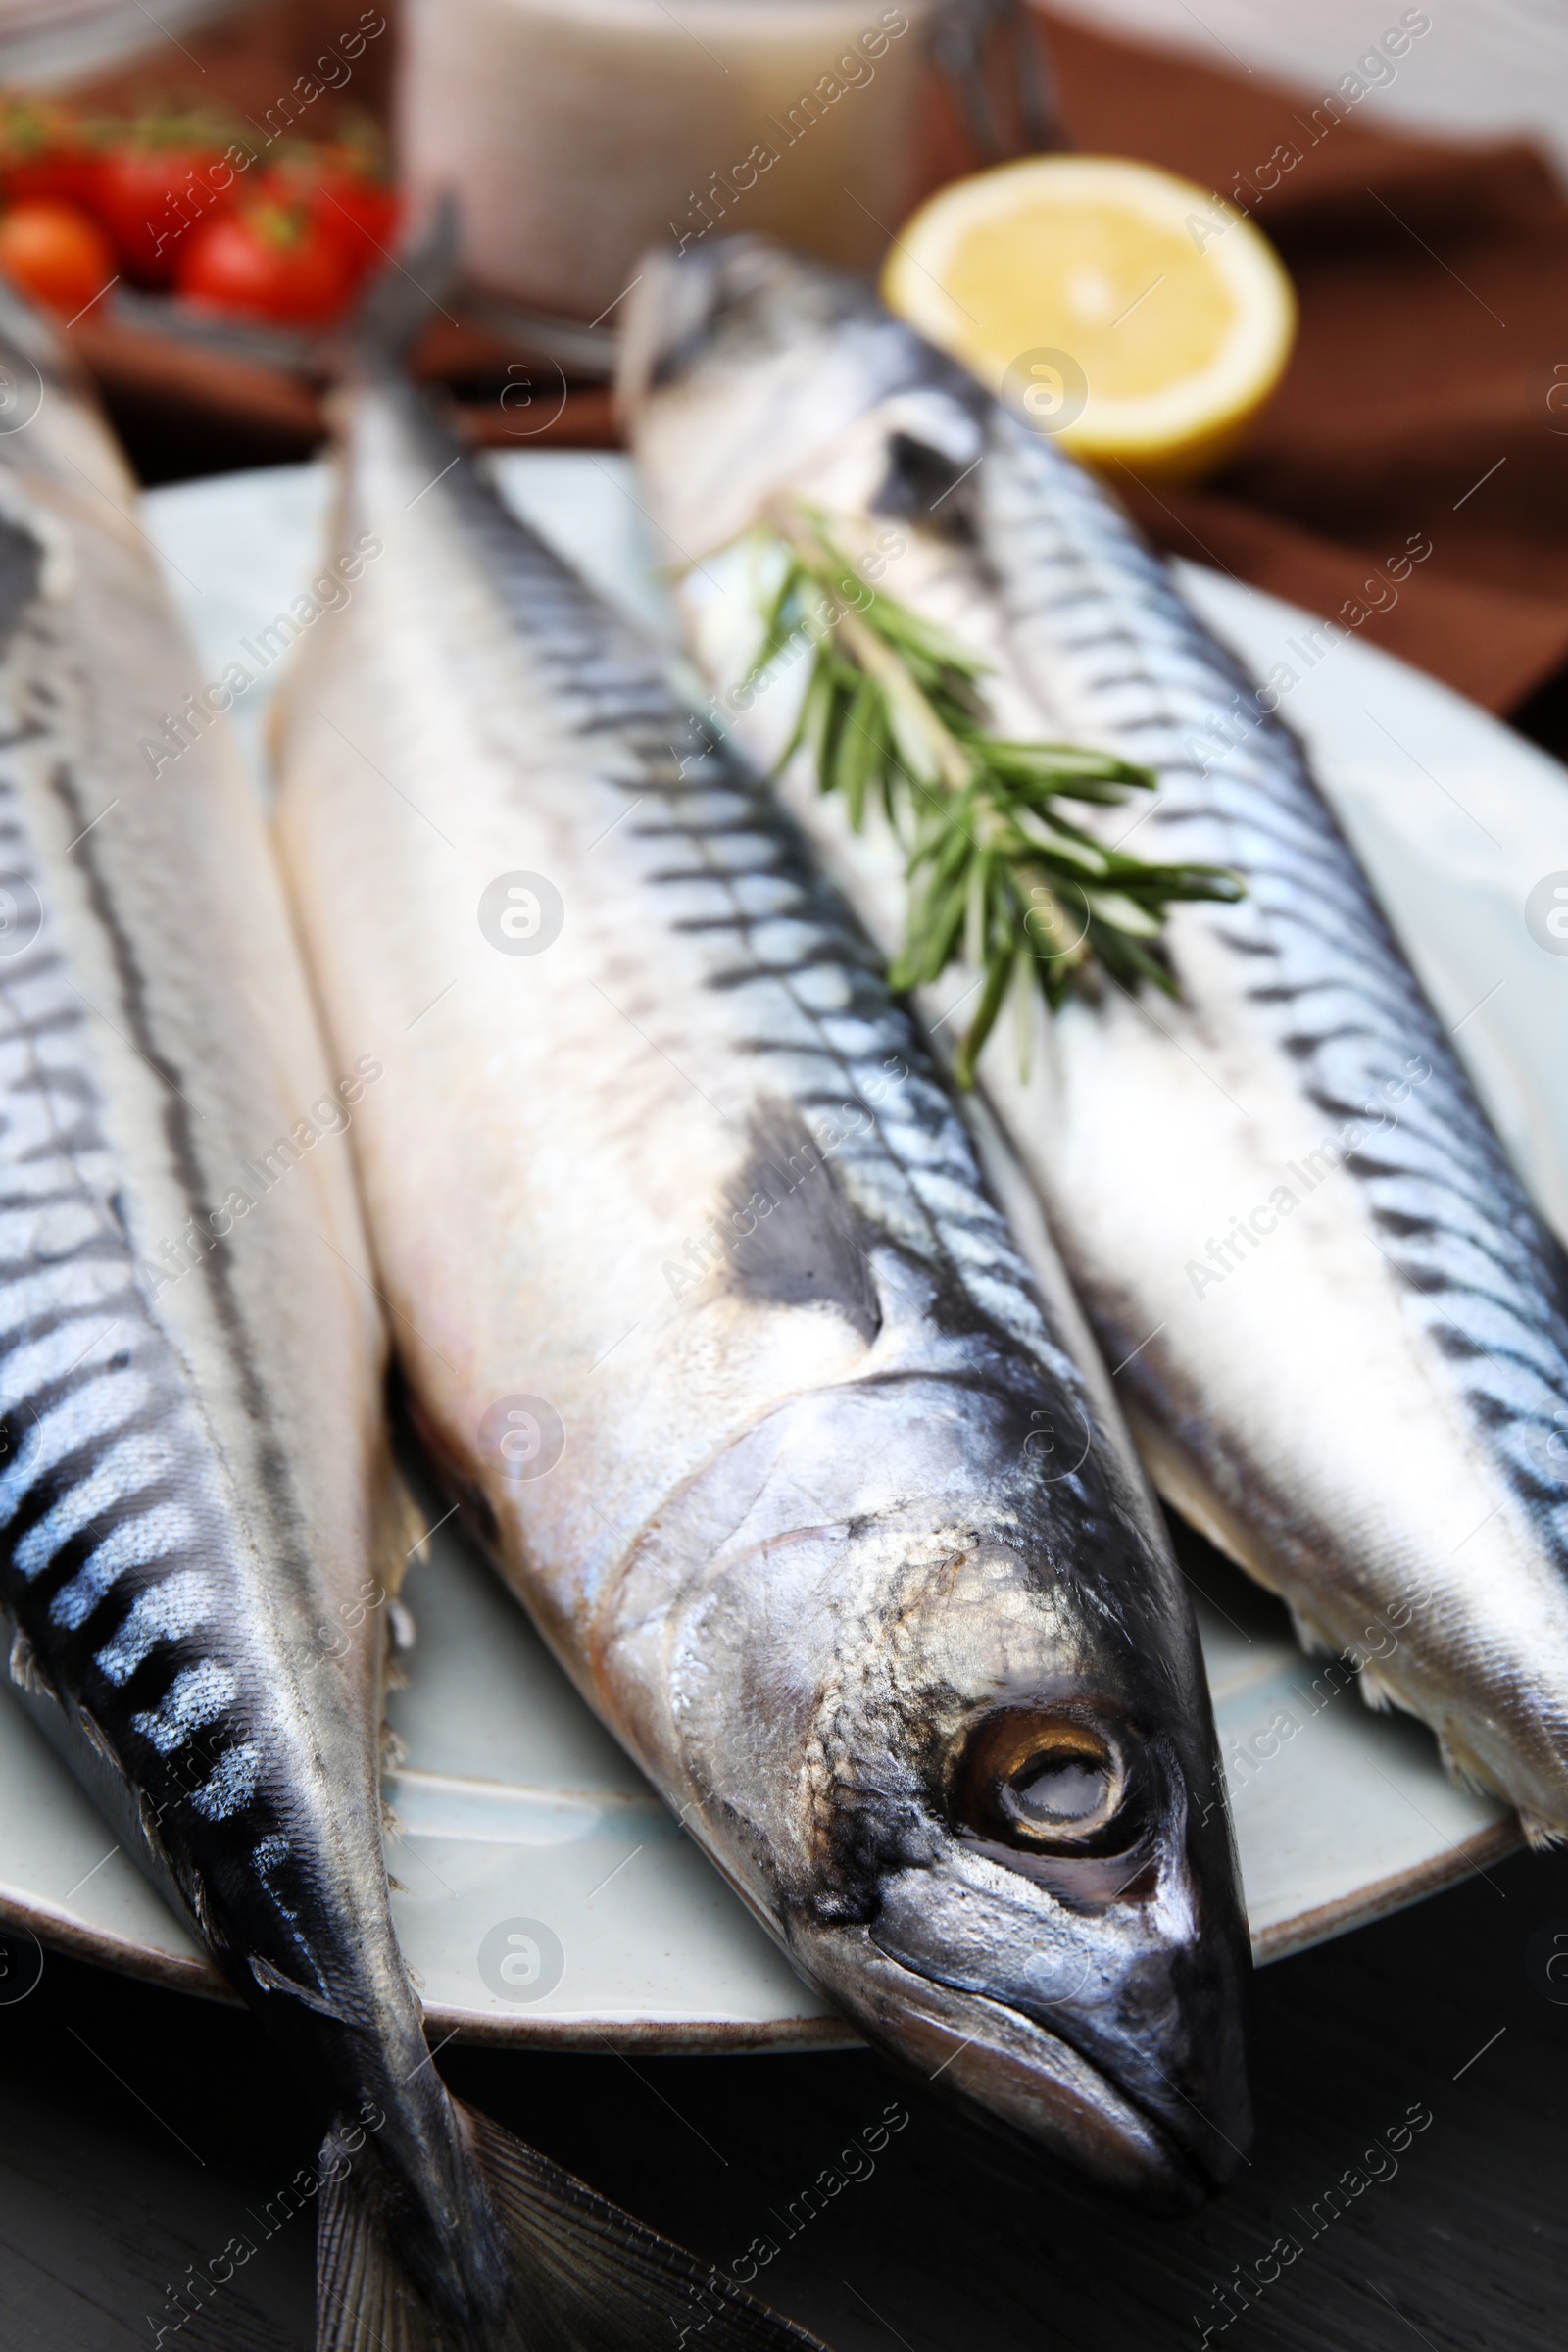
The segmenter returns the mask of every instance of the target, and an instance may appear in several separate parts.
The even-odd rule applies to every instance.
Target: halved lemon
[[[965,365],[1026,418],[1091,465],[1119,461],[1140,476],[1191,479],[1223,460],[1279,378],[1291,350],[1297,315],[1293,288],[1273,249],[1251,222],[1208,190],[1144,164],[1120,159],[1054,156],[1021,159],[945,187],[904,226],[882,272],[883,298],[913,327]]]

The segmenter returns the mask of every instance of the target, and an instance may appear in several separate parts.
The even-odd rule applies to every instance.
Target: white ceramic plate
[[[388,1710],[408,1756],[387,1787],[403,1830],[389,1853],[396,1923],[438,2033],[568,2045],[694,2049],[846,2043],[855,2037],[803,1985],[569,1688],[515,1606],[446,1528],[412,1569],[406,1592],[419,1628],[409,1686]],[[1281,660],[1302,674],[1284,704],[1537,1200],[1561,1232],[1568,1228],[1568,1088],[1558,1074],[1568,1008],[1568,958],[1544,952],[1525,927],[1524,901],[1542,878],[1568,869],[1568,778],[1556,764],[1446,690],[1350,637],[1305,662],[1306,615],[1216,573],[1178,566],[1191,600],[1260,678]],[[1230,1783],[1255,1951],[1268,1961],[1394,1909],[1483,1866],[1518,1841],[1512,1815],[1447,1784],[1429,1735],[1408,1719],[1374,1716],[1297,1650],[1275,1606],[1218,1569],[1199,1616]],[[83,1956],[200,1991],[220,1991],[218,1978],[19,1708],[0,1705],[0,1914]],[[215,679],[305,583],[323,520],[325,472],[310,466],[224,477],[150,494],[143,516],[195,636],[203,679]],[[667,619],[627,461],[589,453],[541,451],[502,461],[506,494],[613,599],[660,628]],[[239,725],[260,781],[266,679],[239,706]]]

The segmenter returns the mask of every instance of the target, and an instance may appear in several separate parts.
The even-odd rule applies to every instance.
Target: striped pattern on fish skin
[[[1237,907],[1179,908],[1172,930],[1173,962],[1189,1011],[1152,1013],[1197,1054],[1245,1047],[1298,1094],[1302,1152],[1331,1135],[1365,1236],[1365,1293],[1386,1298],[1411,1332],[1411,1351],[1475,1466],[1472,1511],[1455,1510],[1438,1575],[1457,1556],[1475,1598],[1462,1630],[1494,1676],[1444,1652],[1463,1596],[1438,1595],[1429,1638],[1419,1605],[1410,1631],[1411,1673],[1382,1667],[1383,1686],[1436,1723],[1454,1769],[1515,1798],[1535,1836],[1568,1830],[1568,1266],[1527,1198],[1287,727],[1261,705],[1240,666],[1193,619],[1162,567],[1085,475],[1009,418],[994,420],[976,502],[1018,666],[1055,726],[1151,765],[1160,780],[1159,798],[1138,833],[1143,855],[1220,862],[1241,874],[1249,895]],[[1286,1592],[1320,1641],[1353,1642],[1390,1592],[1371,1564],[1323,1556],[1344,1539],[1301,1525],[1292,1493],[1257,1478],[1258,1459],[1205,1420],[1182,1333],[1159,1337],[1128,1370],[1127,1389],[1140,1420],[1165,1429],[1218,1502],[1231,1544]],[[1129,1331],[1141,1308],[1102,1259],[1088,1282],[1110,1328]],[[1508,1608],[1520,1559],[1529,1560],[1536,1623]],[[1241,712],[1241,740],[1218,746],[1205,730],[1217,709]],[[1457,1667],[1475,1712],[1461,1715],[1438,1684]],[[1501,1522],[1499,1553],[1468,1550],[1492,1513]],[[1518,1752],[1487,1734],[1493,1709],[1509,1722]],[[1411,1589],[1427,1581],[1420,1559],[1406,1558]],[[1438,1676],[1419,1653],[1431,1638]]]
[[[1306,765],[1298,743],[1222,646],[1198,630],[1163,566],[1081,472],[1006,417],[996,419],[981,505],[1013,649],[1043,704],[1155,771],[1161,787],[1141,834],[1147,854],[1224,865],[1245,881],[1245,901],[1178,918],[1213,937],[1231,962],[1232,989],[1332,1132],[1346,1121],[1378,1122],[1342,1164],[1364,1190],[1382,1252],[1398,1272],[1419,1329],[1453,1365],[1482,1441],[1568,1572],[1568,1444],[1549,1445],[1568,1425],[1568,1261],[1533,1207]],[[1247,736],[1220,750],[1204,732],[1216,710],[1240,705]]]
[[[79,747],[61,633],[29,609],[44,559],[12,520],[4,526],[8,579],[22,588],[23,607],[4,615],[10,643],[0,739],[0,829],[15,935],[24,936],[30,908],[42,911],[35,939],[0,965],[0,1381],[6,1442],[0,1494],[6,1606],[18,1629],[12,1679],[34,1694],[68,1700],[99,1763],[158,1860],[167,1860],[159,1823],[168,1804],[182,1801],[228,1845],[238,1822],[241,1851],[213,1864],[223,1872],[270,1839],[274,1871],[285,1847],[275,1807],[255,1806],[262,1756],[247,1725],[257,1711],[257,1683],[232,1636],[238,1594],[225,1558],[251,1549],[177,1352],[144,1292],[172,1279],[166,1264],[138,1265],[90,1032],[93,1016],[54,905],[58,893],[30,842],[29,806],[55,801],[61,837],[76,836],[85,820],[74,758]],[[136,1003],[141,981],[128,941],[114,941],[127,985],[115,1009],[141,1033],[130,1050],[163,1058]],[[193,1113],[175,1095],[179,1075],[165,1061],[171,1157],[189,1158]],[[278,1949],[318,1992],[317,1967],[278,1915]],[[202,1870],[181,1853],[182,1892],[199,1917],[208,1916]],[[87,903],[106,897],[85,842],[76,858]],[[224,1281],[221,1257],[194,1275],[217,1292]],[[206,1218],[206,1194],[192,1187],[188,1213]]]
[[[37,352],[45,398],[31,425],[0,437],[0,1587],[12,1690],[89,1789],[128,1852],[186,1915],[215,1960],[332,2112],[331,2180],[320,2182],[324,2246],[350,2232],[343,2210],[363,2202],[397,2219],[407,2270],[466,2345],[494,2344],[507,2269],[495,2213],[454,2107],[427,2061],[420,2012],[391,1928],[382,1856],[377,1748],[384,1614],[362,1606],[370,1581],[396,1590],[396,1508],[381,1401],[385,1349],[345,1154],[324,1139],[266,1194],[242,1164],[324,1099],[334,1101],[277,879],[237,756],[221,733],[202,737],[155,778],[141,748],[198,680],[134,516],[134,490],[83,390],[9,297],[0,297],[0,353],[20,380]],[[394,2352],[433,2352],[435,2339],[409,2296],[381,2313]],[[324,2301],[319,2346],[360,2347],[359,2319]]]
[[[872,1102],[877,1105],[834,1147],[832,1169],[860,1228],[894,1244],[931,1269],[959,1331],[988,1322],[1004,1342],[1040,1361],[1086,1417],[1092,1406],[1083,1370],[1048,1328],[1030,1271],[981,1180],[970,1142],[907,1016],[890,1001],[875,957],[839,900],[816,874],[764,781],[728,757],[674,698],[661,658],[627,627],[617,626],[592,593],[542,542],[518,528],[474,472],[462,471],[448,492],[568,737],[590,748],[605,744],[637,889],[659,897],[661,924],[693,943],[700,987],[721,996],[727,1048],[765,1073],[751,1138],[758,1175],[787,1165],[810,1139],[809,1123]],[[732,1251],[742,1284],[765,1293],[769,1281],[832,1296],[858,1315],[874,1314],[869,1273],[845,1259],[845,1237],[829,1234],[823,1272],[753,1263],[761,1250]],[[406,419],[416,445],[439,463],[445,447],[411,395]],[[711,1033],[701,1020],[672,1034],[675,1050],[704,1051]],[[739,1205],[752,1194],[738,1177]]]
[[[309,1914],[314,1856],[291,1833],[313,1758],[278,1739],[250,1609],[262,1563],[178,1353],[149,1303],[127,1231],[87,1029],[92,1016],[70,981],[57,926],[47,915],[34,945],[6,964],[0,983],[0,1396],[6,1465],[0,1476],[0,1599],[15,1628],[10,1674],[57,1743],[87,1747],[86,1773],[131,1846],[176,1886],[209,1945],[245,1991],[294,1989],[308,2005],[340,2006],[344,1961]],[[47,740],[0,747],[0,810],[19,807],[6,760],[54,764],[61,747]],[[49,887],[20,846],[25,827],[7,816],[7,890]],[[52,780],[73,821],[78,816],[63,767]],[[361,1765],[361,1806],[374,1813],[373,1778]],[[274,1454],[269,1470],[280,1487],[287,1474]],[[331,1673],[323,1645],[315,1673]],[[187,1124],[177,1102],[170,1123]]]
[[[1135,2193],[1183,2195],[1227,2174],[1247,2130],[1238,2020],[1245,1946],[1223,1809],[1208,1805],[1213,1739],[1187,1601],[1100,1373],[1032,1276],[981,1179],[972,1143],[907,1016],[889,1002],[864,935],[812,870],[772,793],[690,719],[651,651],[496,504],[480,474],[407,392],[362,386],[346,427],[343,536],[385,541],[331,652],[294,671],[282,734],[284,852],[329,1026],[371,1038],[388,1070],[353,1130],[372,1239],[421,1424],[489,1527],[498,1561],[583,1690],[796,1963],[884,2043]],[[1034,1879],[963,1831],[954,1778],[979,1724],[1008,1706],[1110,1726],[1147,1807],[1138,1895],[1087,1853]],[[561,931],[537,954],[503,953],[484,909],[507,876],[543,877],[564,906]],[[564,1449],[546,1475],[512,1474],[496,1416],[542,1401],[561,1421]],[[1083,1962],[1059,2001],[1027,1977],[1046,1946]],[[949,1982],[953,1933],[963,1917],[970,1965]]]
[[[1181,1001],[1109,989],[1049,1020],[1037,1011],[1029,1076],[1004,1034],[987,1050],[982,1084],[1047,1209],[1157,1484],[1208,1536],[1288,1599],[1305,1640],[1367,1656],[1362,1694],[1407,1707],[1434,1727],[1450,1771],[1510,1797],[1536,1838],[1568,1829],[1568,1326],[1561,1251],[1535,1215],[1290,733],[1182,600],[1102,489],[884,313],[864,287],[753,240],[651,272],[629,306],[625,396],[654,516],[703,561],[681,585],[682,615],[712,683],[729,690],[754,655],[731,614],[737,551],[713,555],[782,490],[808,494],[866,532],[891,515],[906,547],[884,572],[889,589],[976,647],[1004,733],[1100,746],[1156,770],[1158,796],[1102,821],[1141,855],[1229,865],[1249,886],[1240,904],[1176,906],[1166,935]],[[873,825],[858,838],[797,761],[784,794],[887,947],[900,936],[905,897],[898,847]],[[742,735],[775,755],[789,733],[789,693],[740,696]],[[976,977],[959,973],[929,1008],[945,1014]],[[819,412],[802,394],[818,375],[829,390]]]

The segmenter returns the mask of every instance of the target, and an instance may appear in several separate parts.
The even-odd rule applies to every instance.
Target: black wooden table
[[[456,2088],[701,2254],[730,2268],[758,2238],[779,2249],[759,2274],[771,2299],[844,2352],[904,2344],[909,2352],[1153,2352],[1201,2344],[1278,2352],[1559,2352],[1568,2338],[1568,2017],[1544,1970],[1555,1928],[1568,1939],[1568,1857],[1522,1855],[1401,1916],[1264,1972],[1256,1981],[1257,2140],[1241,2185],[1196,2220],[1153,2224],[987,2140],[865,2054],[677,2060],[505,2055],[449,2045],[439,2063]],[[122,2352],[162,2340],[189,2352],[304,2352],[310,2346],[314,2250],[310,2208],[285,2220],[281,2190],[315,2153],[318,2126],[245,2014],[141,1986],[48,1954],[36,1990],[0,2010],[0,2352]],[[178,2283],[238,2236],[259,2249],[176,2334]],[[807,2218],[800,2192],[827,2170],[845,2183]],[[890,2104],[909,2118],[873,2156],[864,2144]]]

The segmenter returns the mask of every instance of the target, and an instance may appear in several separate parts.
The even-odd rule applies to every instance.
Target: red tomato
[[[202,305],[278,323],[315,324],[328,320],[343,309],[354,288],[357,274],[341,244],[319,231],[306,209],[262,202],[224,212],[192,232],[177,269],[176,291]]]
[[[155,134],[135,138],[107,152],[99,163],[94,197],[95,208],[114,239],[128,277],[145,287],[166,287],[174,280],[183,253],[207,217],[230,203],[246,181],[220,147],[172,137],[166,144]]]
[[[321,229],[339,238],[361,275],[373,271],[387,257],[395,243],[401,216],[401,201],[396,190],[387,184],[362,179],[324,176],[312,197],[312,213]]]
[[[13,283],[44,305],[72,318],[104,291],[116,275],[116,258],[100,223],[83,210],[55,201],[41,199],[13,205],[0,218],[0,270]]]
[[[358,278],[369,273],[384,260],[394,243],[401,214],[398,192],[366,162],[358,148],[342,143],[324,143],[315,147],[298,147],[270,168],[263,183],[268,194],[286,204],[303,204],[320,231],[338,241],[352,261]]]
[[[70,108],[58,101],[22,95],[0,95],[0,188],[9,202],[45,198],[92,207],[102,143],[100,136]]]

